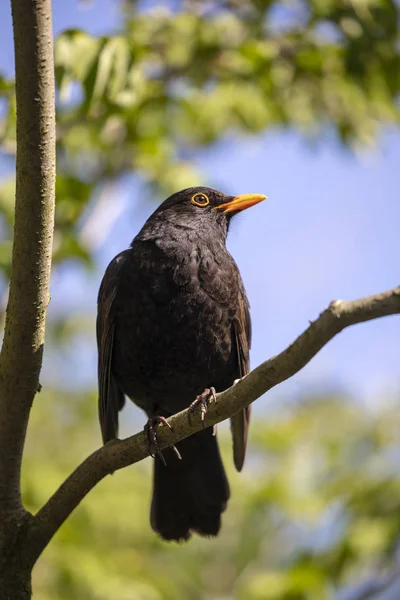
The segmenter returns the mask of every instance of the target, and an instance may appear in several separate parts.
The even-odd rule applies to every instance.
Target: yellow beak
[[[256,204],[261,202],[267,198],[267,196],[259,194],[243,194],[234,197],[233,199],[214,208],[217,209],[222,210],[223,214],[240,211],[244,210]]]

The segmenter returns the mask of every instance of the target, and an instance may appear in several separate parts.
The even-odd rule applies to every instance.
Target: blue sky
[[[400,195],[399,175],[400,155],[400,132],[390,130],[383,133],[375,149],[365,151],[357,158],[328,139],[312,147],[293,132],[270,132],[252,140],[232,139],[198,155],[197,163],[204,173],[203,182],[231,193],[258,192],[268,194],[268,200],[239,216],[231,227],[229,247],[240,267],[251,304],[254,334],[251,359],[253,367],[284,348],[335,298],[352,299],[394,287],[400,283],[399,255]],[[272,399],[295,395],[310,389],[315,392],[326,389],[345,391],[362,400],[383,401],[400,389],[400,317],[391,317],[350,328],[330,343],[303,371],[269,395]],[[92,276],[67,268],[53,281],[52,310],[74,310],[82,306],[94,314],[89,344],[78,345],[74,364],[66,367],[61,357],[50,366],[47,356],[45,364],[48,381],[53,381],[70,369],[77,381],[91,386],[95,381],[96,359],[94,333],[95,306],[97,289],[106,264],[119,251],[128,245],[153,207],[140,199],[140,186],[131,178],[125,178],[118,188],[118,196],[125,209],[97,255],[98,268]],[[115,0],[104,0],[80,5],[74,1],[53,0],[55,33],[67,27],[83,27],[94,33],[109,31],[119,23]],[[1,2],[0,7],[0,71],[12,73],[13,53],[9,2]],[[79,283],[72,294],[72,283]]]

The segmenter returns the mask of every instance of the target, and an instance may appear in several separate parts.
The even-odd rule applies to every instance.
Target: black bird
[[[108,266],[101,284],[98,300],[97,335],[98,348],[99,416],[104,444],[118,435],[118,412],[122,409],[126,396],[147,413],[150,425],[188,407],[196,397],[202,402],[213,390],[222,391],[232,385],[234,381],[248,373],[251,326],[248,301],[238,267],[225,246],[230,219],[240,211],[265,199],[264,195],[252,194],[229,196],[208,187],[194,187],[175,193],[162,203],[147,221],[128,249],[117,255]],[[207,428],[177,444],[182,460],[170,449],[163,451],[167,466],[160,455],[155,455],[153,495],[151,509],[151,526],[163,538],[169,540],[187,540],[193,531],[206,536],[217,536],[221,525],[221,514],[225,509],[230,493],[216,438],[212,428]],[[249,407],[231,418],[234,462],[238,472],[242,469],[246,449],[250,412]]]

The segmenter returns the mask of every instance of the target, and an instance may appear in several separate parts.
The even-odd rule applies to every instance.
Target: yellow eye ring
[[[208,197],[205,194],[201,193],[197,193],[191,198],[191,202],[196,205],[200,207],[204,207],[208,206],[210,202]]]

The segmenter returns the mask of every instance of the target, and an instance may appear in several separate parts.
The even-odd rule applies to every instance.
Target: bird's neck
[[[225,248],[227,233],[227,225],[223,222],[219,223],[211,222],[201,219],[182,219],[180,216],[173,213],[169,214],[164,214],[158,218],[155,214],[147,221],[133,242],[137,241],[152,242],[156,244],[159,248],[168,253],[176,253],[176,249],[187,251],[204,245],[211,246],[218,248]]]

